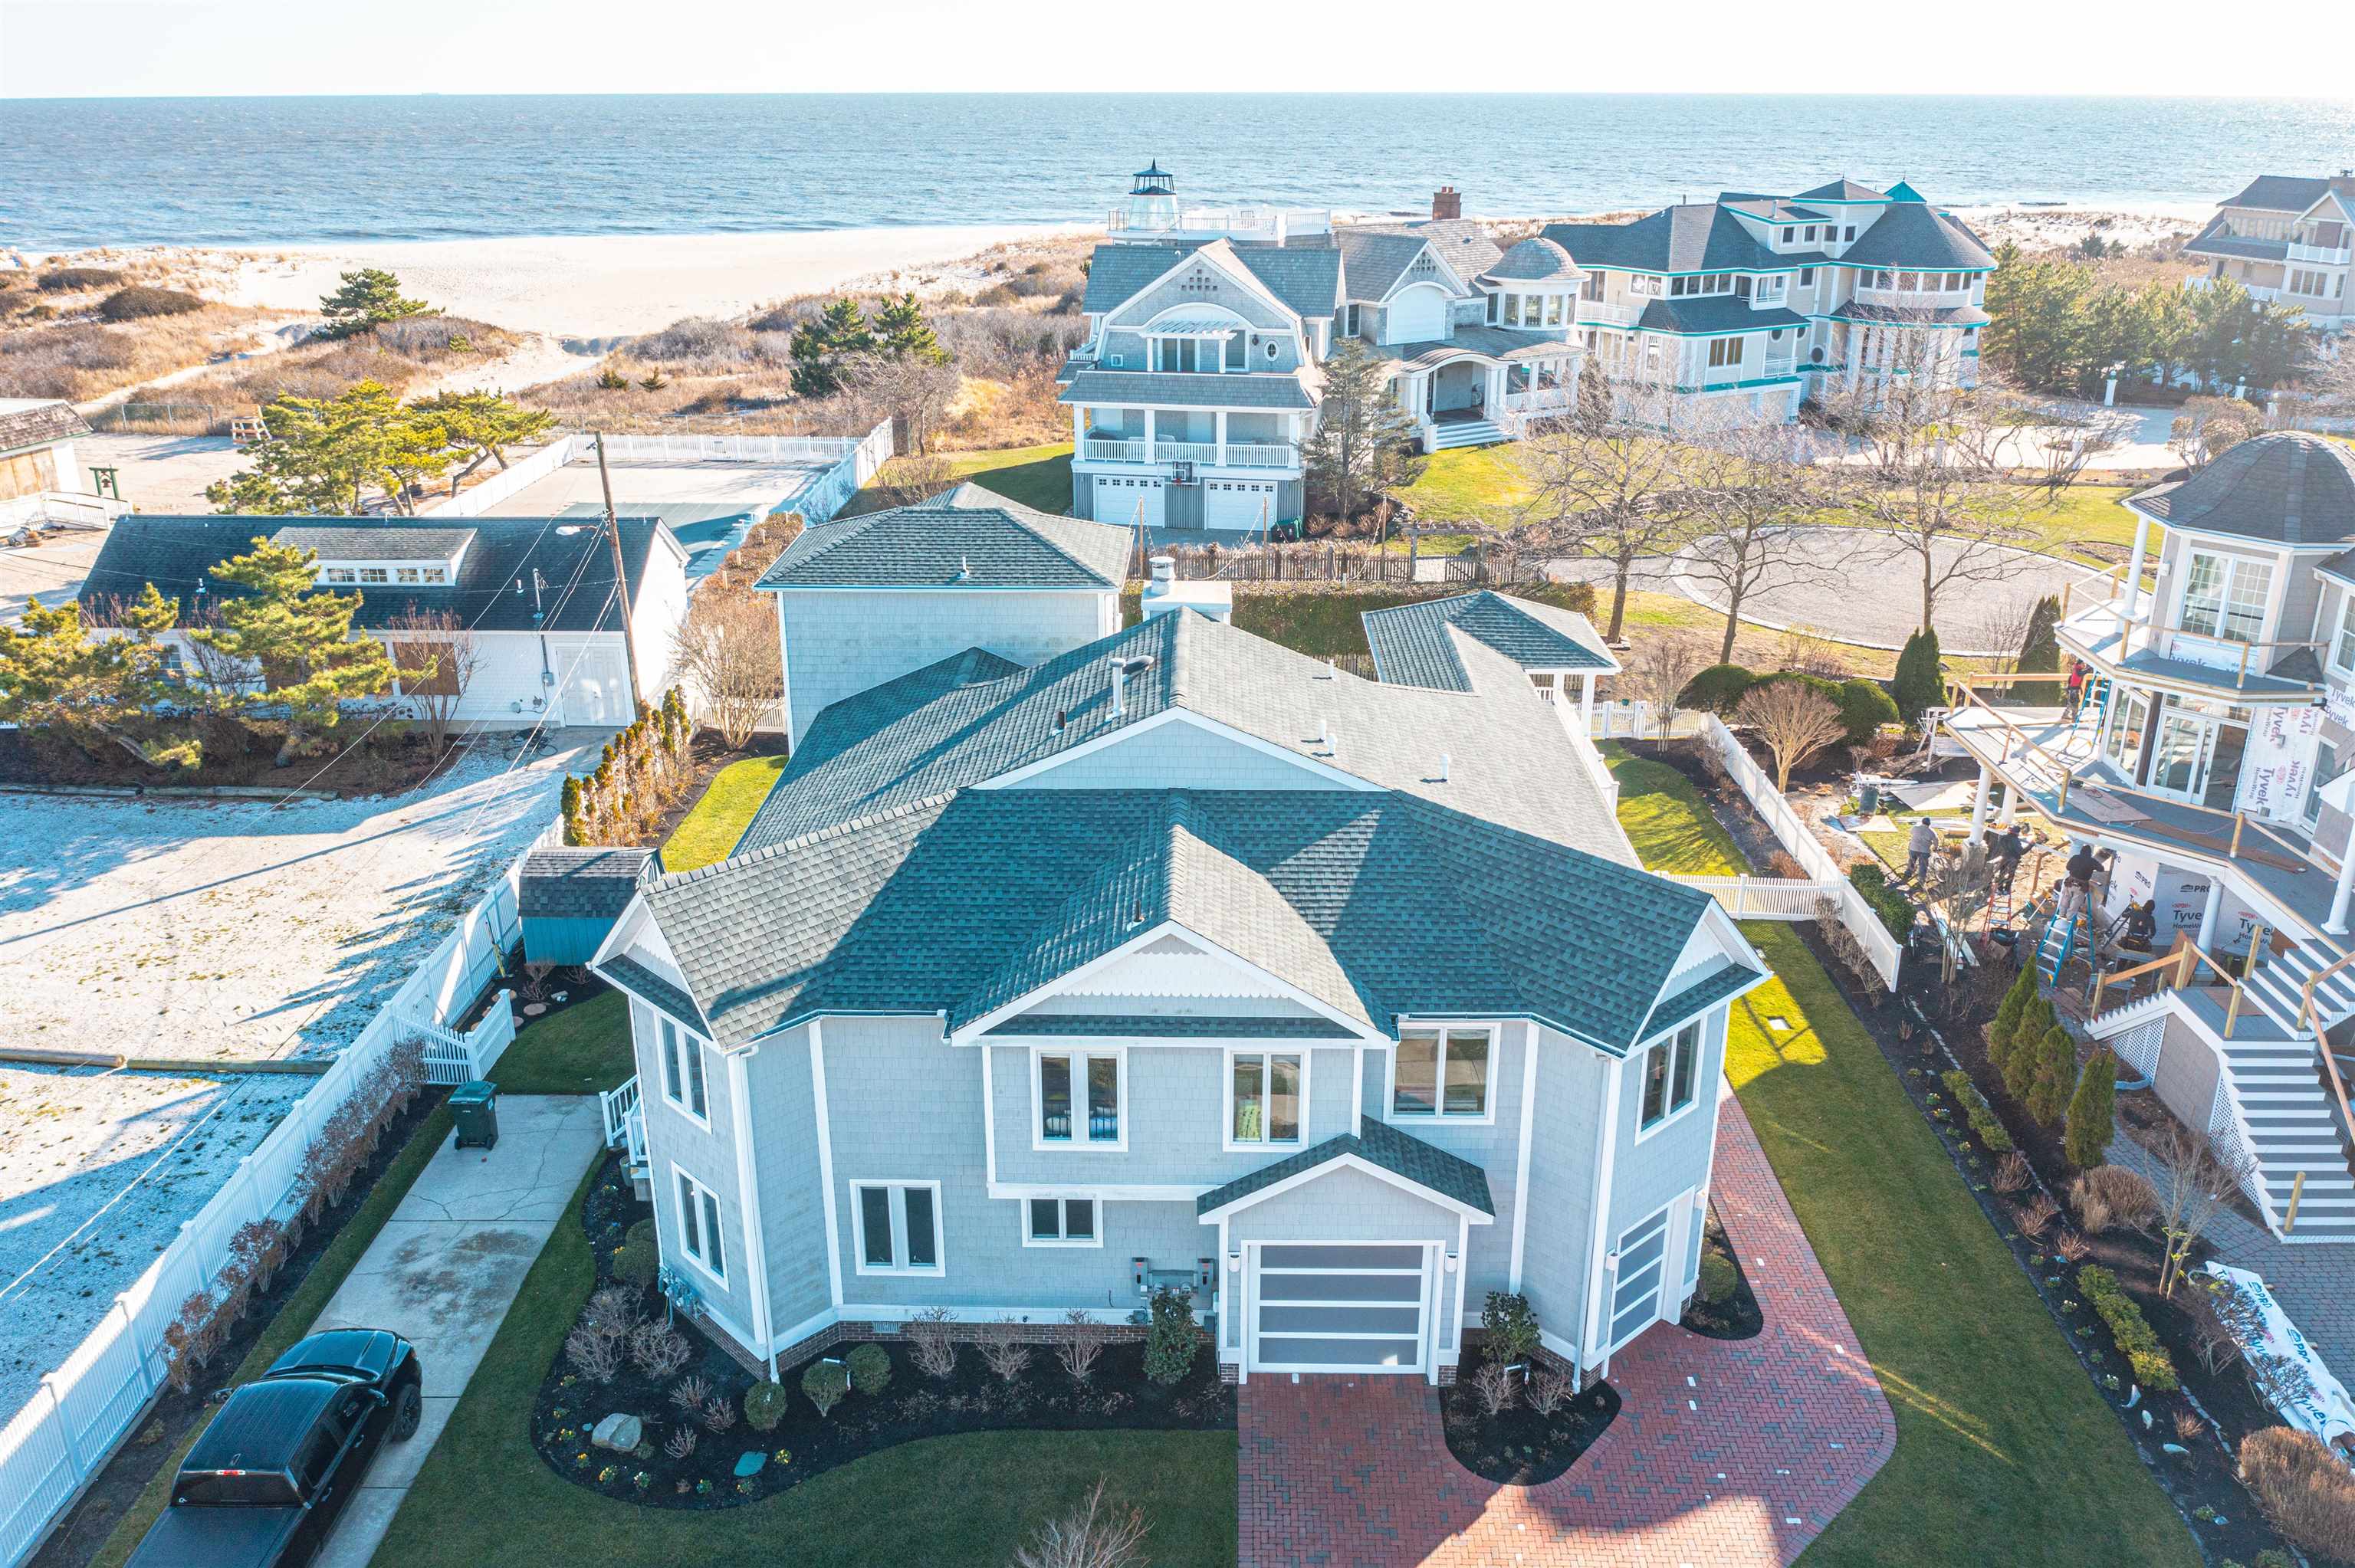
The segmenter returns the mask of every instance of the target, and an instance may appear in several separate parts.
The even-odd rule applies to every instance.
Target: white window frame
[[[1099,1249],[1103,1246],[1104,1202],[1095,1193],[1076,1192],[1068,1193],[1037,1194],[1018,1200],[1021,1245],[1030,1248]],[[1031,1204],[1050,1202],[1057,1205],[1059,1234],[1053,1237],[1039,1237],[1034,1234],[1031,1223]],[[1068,1205],[1075,1201],[1092,1204],[1093,1235],[1085,1237],[1070,1236]]]
[[[707,1044],[701,1037],[658,1011],[655,1014],[661,1093],[666,1106],[707,1131],[710,1130],[709,1109],[710,1076],[705,1053]],[[687,1068],[691,1062],[694,1069],[693,1085],[699,1089],[702,1109],[698,1111],[680,1091],[687,1086]],[[682,1045],[691,1046],[693,1054],[672,1053]]]
[[[1314,1053],[1305,1043],[1284,1044],[1272,1042],[1264,1045],[1231,1044],[1224,1048],[1221,1063],[1223,1086],[1220,1096],[1222,1152],[1260,1153],[1274,1150],[1297,1150],[1310,1146],[1311,1065]],[[1234,1089],[1235,1058],[1240,1055],[1256,1055],[1264,1058],[1296,1055],[1300,1062],[1299,1090],[1299,1132],[1295,1139],[1245,1140],[1234,1137],[1235,1108]],[[1262,1065],[1262,1092],[1264,1104],[1273,1065]]]
[[[2273,559],[2193,549],[2186,552],[2180,583],[2176,591],[2175,626],[2182,634],[2222,643],[2264,646],[2274,618],[2273,589],[2280,575],[2280,563]],[[2189,591],[2198,562],[2213,561],[2222,568],[2217,584],[2215,620],[2212,628],[2205,630],[2188,627]],[[2235,609],[2234,590],[2244,572],[2263,572],[2265,580],[2254,636],[2242,637],[2227,630],[2227,620]]]
[[[861,1179],[849,1181],[852,1255],[858,1276],[907,1276],[937,1277],[945,1276],[945,1241],[941,1184],[938,1181],[888,1179]],[[919,1266],[900,1261],[909,1257],[906,1192],[914,1189],[924,1189],[931,1194],[934,1264]],[[888,1192],[892,1265],[879,1265],[868,1262],[865,1231],[866,1216],[862,1193],[869,1189]]]
[[[1030,1053],[1029,1088],[1029,1121],[1033,1151],[1120,1153],[1128,1150],[1130,1084],[1124,1045],[1034,1046]],[[1081,1135],[1086,1118],[1087,1061],[1091,1058],[1109,1058],[1117,1062],[1117,1138],[1110,1140],[1092,1140]],[[1051,1140],[1045,1135],[1042,1065],[1047,1056],[1069,1057],[1072,1060],[1073,1137]]]
[[[1403,1020],[1400,1036],[1385,1053],[1385,1078],[1382,1106],[1384,1121],[1407,1124],[1492,1125],[1495,1121],[1501,1078],[1498,1068],[1500,1030],[1496,1023],[1473,1022],[1440,1022],[1425,1020]],[[1483,1108],[1478,1114],[1445,1111],[1445,1043],[1450,1034],[1481,1033],[1487,1036],[1487,1070]],[[1441,1037],[1442,1046],[1434,1088],[1434,1110],[1431,1112],[1399,1111],[1396,1107],[1397,1078],[1397,1053],[1406,1034],[1436,1032]]]
[[[1624,1229],[1613,1249],[1612,1278],[1604,1298],[1604,1333],[1607,1342],[1606,1354],[1616,1354],[1654,1323],[1662,1320],[1668,1305],[1674,1298],[1668,1287],[1672,1263],[1678,1263],[1674,1210],[1681,1203],[1689,1203],[1689,1197],[1680,1197],[1656,1210]],[[1661,1248],[1658,1258],[1635,1271],[1637,1277],[1656,1268],[1658,1276],[1652,1287],[1655,1297],[1653,1314],[1623,1336],[1612,1337],[1611,1329],[1626,1308],[1619,1302],[1624,1285],[1634,1282],[1623,1279],[1625,1255],[1629,1247],[1628,1239],[1658,1223]]]
[[[2341,590],[2339,597],[2340,615],[2330,644],[2329,662],[2332,668],[2344,673],[2355,673],[2355,590]]]
[[[1705,1019],[1694,1019],[1651,1041],[1634,1054],[1637,1069],[1633,1075],[1637,1128],[1635,1139],[1638,1143],[1668,1128],[1693,1112],[1702,1100],[1701,1069],[1707,1054]],[[1647,1125],[1643,1120],[1644,1092],[1654,1054],[1667,1052],[1663,1113],[1659,1119]],[[1675,1102],[1676,1047],[1689,1032],[1692,1037],[1692,1076],[1687,1098],[1681,1106]]]
[[[681,1255],[724,1290],[729,1287],[725,1270],[723,1215],[718,1192],[673,1161],[673,1220]]]

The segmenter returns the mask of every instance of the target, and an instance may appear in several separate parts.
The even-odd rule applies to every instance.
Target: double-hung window
[[[1115,1150],[1124,1147],[1121,1104],[1122,1055],[1115,1051],[1041,1051],[1034,1054],[1035,1143],[1043,1148],[1091,1148]]]
[[[1701,1027],[1698,1020],[1680,1028],[1673,1037],[1652,1044],[1644,1054],[1642,1069],[1642,1097],[1639,1118],[1639,1133],[1655,1128],[1690,1107],[1696,1100],[1699,1057],[1700,1054]]]
[[[861,1274],[891,1273],[939,1275],[943,1273],[939,1182],[853,1182],[854,1213],[858,1229],[857,1271]]]
[[[1227,1120],[1227,1141],[1230,1148],[1258,1148],[1267,1146],[1296,1146],[1303,1140],[1305,1108],[1305,1054],[1296,1052],[1230,1051],[1228,1054],[1230,1093]]]
[[[1023,1244],[1031,1246],[1101,1246],[1096,1202],[1092,1196],[1032,1197],[1024,1202],[1025,1226]]]
[[[1711,367],[1739,366],[1743,363],[1745,339],[1736,336],[1710,339],[1709,364]]]
[[[658,1047],[662,1060],[662,1080],[665,1097],[676,1107],[708,1125],[708,1116],[703,1042],[677,1027],[669,1018],[661,1018],[658,1024]]]
[[[1408,1030],[1402,1032],[1392,1063],[1391,1117],[1485,1119],[1491,1115],[1489,1085],[1494,1034],[1488,1029]]]
[[[2338,630],[2332,642],[2331,661],[2334,666],[2342,671],[2355,673],[2355,591],[2341,596]]]
[[[674,1166],[677,1202],[676,1222],[681,1250],[715,1279],[726,1281],[719,1202],[715,1193],[685,1171]]]
[[[2272,563],[2193,552],[2189,557],[2179,624],[2181,630],[2229,641],[2254,643],[2262,631],[2273,573]]]

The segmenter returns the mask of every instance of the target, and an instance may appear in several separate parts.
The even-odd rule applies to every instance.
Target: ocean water
[[[1136,94],[235,98],[0,101],[0,244],[45,249],[123,243],[264,244],[538,235],[749,232],[918,224],[1098,221],[1149,159],[1175,172],[1185,196],[1374,210],[1423,210],[1435,185],[1455,183],[1474,215],[1593,212],[1740,189],[1794,192],[1844,173],[1880,186],[1903,177],[1945,206],[2043,200],[2082,205],[2211,204],[2259,173],[2321,174],[2355,164],[2355,103],[2275,99],[1596,95]]]

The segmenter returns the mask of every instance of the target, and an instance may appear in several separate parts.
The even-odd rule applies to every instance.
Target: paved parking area
[[[1611,1381],[1624,1400],[1619,1419],[1564,1476],[1537,1488],[1503,1488],[1466,1472],[1445,1448],[1436,1391],[1416,1378],[1254,1378],[1241,1392],[1238,1491],[1240,1568],[1737,1568],[1794,1562],[1894,1452],[1894,1417],[1737,1101],[1721,1102],[1715,1202],[1764,1309],[1767,1328],[1749,1341],[1719,1341],[1657,1325],[1613,1361]]]

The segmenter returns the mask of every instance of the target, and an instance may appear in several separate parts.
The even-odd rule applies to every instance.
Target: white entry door
[[[1427,1353],[1430,1249],[1418,1245],[1303,1245],[1262,1244],[1253,1247],[1250,1370],[1260,1372],[1417,1373],[1423,1371]]]
[[[1258,530],[1265,524],[1283,520],[1277,516],[1278,485],[1273,481],[1209,480],[1204,483],[1204,527],[1212,530]]]
[[[1164,526],[1167,480],[1151,477],[1098,477],[1097,521],[1126,526],[1139,525],[1155,529]]]
[[[559,653],[564,724],[591,726],[620,726],[629,722],[632,715],[627,686],[626,661],[618,644],[606,639]]]

